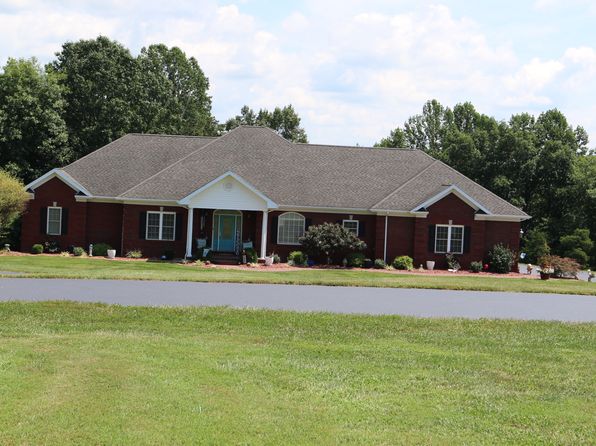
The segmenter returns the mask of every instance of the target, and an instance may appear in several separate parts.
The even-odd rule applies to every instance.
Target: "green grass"
[[[596,435],[596,325],[536,322],[449,320],[317,314],[212,308],[144,308],[62,302],[24,303],[0,303],[0,445],[25,444],[439,444],[592,444]]]
[[[23,273],[23,277],[64,278],[164,280],[181,281],[265,283],[344,286],[359,286],[469,290],[551,293],[596,295],[596,284],[573,280],[551,280],[547,281],[485,276],[440,276],[392,274],[370,270],[364,271],[311,269],[271,272],[214,268],[202,268],[162,262],[132,262],[52,256],[0,256],[0,271],[10,271]]]

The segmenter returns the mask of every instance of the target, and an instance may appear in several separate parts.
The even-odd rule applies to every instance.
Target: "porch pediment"
[[[233,172],[230,171],[211,181],[185,197],[179,201],[180,204],[195,208],[236,210],[247,210],[264,211],[277,208],[277,204],[241,177]]]

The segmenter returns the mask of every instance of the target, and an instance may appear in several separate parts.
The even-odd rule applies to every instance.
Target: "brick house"
[[[261,257],[274,252],[283,258],[298,247],[298,240],[309,226],[327,222],[336,222],[353,231],[367,243],[367,257],[391,260],[397,255],[413,256],[416,266],[435,259],[438,267],[445,267],[445,252],[457,253],[464,268],[473,260],[482,260],[493,245],[500,242],[519,250],[520,222],[530,217],[522,211],[443,163],[418,150],[335,146],[291,143],[267,128],[242,126],[218,138],[139,134],[128,134],[63,168],[56,168],[26,186],[32,197],[23,218],[21,244],[23,250],[28,250],[35,243],[54,240],[63,248],[101,242],[109,243],[120,255],[137,248],[147,257],[157,257],[170,250],[177,257],[196,255],[206,247],[218,252],[237,253],[243,246],[253,245]]]

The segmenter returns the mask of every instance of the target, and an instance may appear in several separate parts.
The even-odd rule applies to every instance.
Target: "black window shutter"
[[[305,231],[308,231],[309,227],[312,226],[312,219],[308,218],[306,218],[305,221]]]
[[[434,252],[435,246],[435,229],[436,229],[435,225],[429,225],[428,230],[428,251],[430,252]]]
[[[176,213],[175,220],[176,218],[175,225],[175,240],[181,240],[182,234],[182,224],[183,220],[182,213]],[[189,210],[190,213],[193,210]]]
[[[145,211],[141,211],[139,217],[139,239],[143,240],[146,239],[146,224],[147,214]]]
[[[470,251],[471,228],[470,226],[465,226],[464,231],[463,249],[463,253],[469,253]]]
[[[364,237],[366,234],[366,222],[364,221],[359,221],[358,237]]]
[[[68,208],[62,208],[61,225],[61,235],[66,235],[68,230],[68,222],[69,212]]]
[[[273,216],[271,219],[271,225],[269,229],[270,231],[270,243],[276,244],[277,242],[278,221],[278,216]]]
[[[44,207],[40,209],[40,233],[45,235],[46,233],[47,235],[47,207]]]

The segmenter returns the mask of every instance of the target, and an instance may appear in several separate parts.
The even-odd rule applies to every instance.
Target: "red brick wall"
[[[366,257],[374,258],[374,252],[376,248],[376,229],[377,217],[373,215],[341,214],[331,213],[299,212],[313,225],[318,225],[326,222],[333,223],[341,223],[343,219],[349,219],[350,215],[356,220],[364,223],[364,234],[361,238],[367,245],[367,249],[365,252]],[[285,213],[281,211],[274,211],[269,213],[268,226],[267,254],[274,252],[281,256],[282,261],[286,259],[288,254],[292,251],[301,249],[301,246],[285,245],[278,244],[271,241],[271,228],[273,217]],[[257,219],[259,224],[260,226],[260,219]],[[259,232],[259,241],[260,239],[260,229]]]
[[[408,217],[388,217],[387,234],[387,262],[391,262],[395,257],[405,255],[412,257],[414,250],[414,231],[415,219]],[[377,258],[383,258],[383,250],[381,249],[377,254]],[[382,241],[385,234],[381,233],[380,236]]]
[[[86,246],[86,231],[87,203],[79,203],[75,201],[75,191],[63,182],[57,178],[53,178],[42,185],[35,190],[35,199],[28,202],[27,207],[23,215],[21,231],[21,250],[25,252],[30,251],[32,244],[49,241],[57,241],[62,249],[66,250],[69,246]],[[55,236],[43,234],[40,229],[41,209],[53,205],[55,201],[57,206],[68,209],[68,226],[66,235]]]
[[[101,203],[89,202],[87,206],[86,231],[86,237],[85,250],[89,243],[107,243],[113,248],[117,250],[117,254],[121,255],[123,205],[118,203]]]
[[[520,242],[520,234],[521,224],[518,222],[504,222],[486,221],[486,232],[484,249],[486,253],[497,243],[502,243],[519,254]]]
[[[125,255],[127,251],[135,249],[140,249],[145,257],[159,257],[163,255],[165,251],[172,251],[175,257],[184,257],[186,246],[187,220],[187,209],[180,207],[163,207],[163,211],[174,212],[178,213],[176,218],[182,220],[178,228],[180,228],[180,234],[176,233],[176,241],[144,240],[139,237],[139,228],[141,212],[152,211],[159,211],[161,206],[132,205],[126,204],[123,207],[123,250],[118,252],[118,256],[122,251]]]

